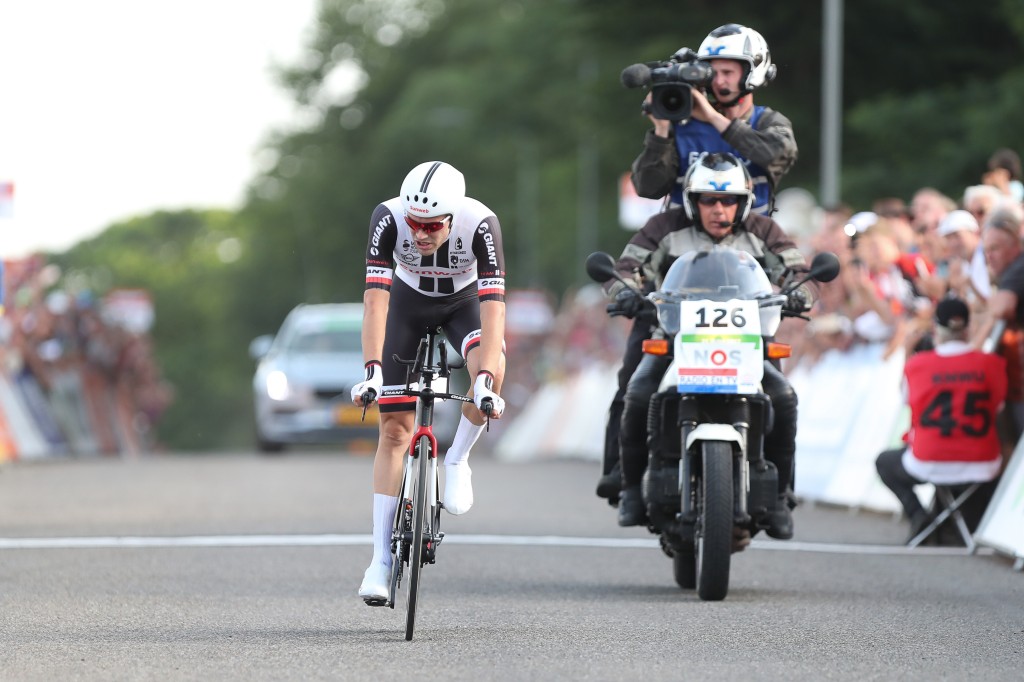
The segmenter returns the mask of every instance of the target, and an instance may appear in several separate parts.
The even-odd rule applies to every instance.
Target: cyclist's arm
[[[481,333],[479,369],[488,371],[497,378],[501,377],[500,366],[505,326],[505,267],[500,226],[496,217],[492,215],[481,222],[474,236],[473,247],[478,266],[478,293],[480,301]]]
[[[366,276],[364,298],[364,315],[361,335],[364,362],[382,361],[383,348],[387,316],[390,299],[390,290],[393,274],[393,256],[397,235],[397,229],[394,214],[383,204],[379,204],[371,216],[366,256]]]
[[[387,316],[389,307],[390,292],[383,289],[366,289],[363,299],[364,304],[363,323],[361,332],[362,346],[364,362],[377,361],[382,361],[383,349]]]
[[[480,305],[481,326],[480,359],[479,368],[490,372],[498,381],[502,375],[499,371],[500,366],[505,326],[505,303],[501,301],[482,301]],[[494,391],[498,392],[499,386],[496,385]]]

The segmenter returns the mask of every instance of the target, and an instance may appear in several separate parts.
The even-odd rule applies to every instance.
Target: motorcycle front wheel
[[[702,445],[702,469],[698,484],[697,497],[698,522],[696,530],[696,586],[700,600],[715,601],[724,599],[728,591],[732,541],[733,513],[733,482],[732,478],[733,458],[732,444],[724,441],[704,441]]]

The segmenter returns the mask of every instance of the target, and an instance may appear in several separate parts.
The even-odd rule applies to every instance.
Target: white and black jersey
[[[479,300],[504,301],[505,285],[505,266],[499,222],[493,212],[479,201],[466,197],[454,216],[449,237],[434,254],[422,257],[416,249],[412,230],[405,221],[401,199],[396,197],[377,206],[371,218],[366,260],[366,288],[390,289],[395,276],[422,294],[433,297],[451,296],[476,282]]]

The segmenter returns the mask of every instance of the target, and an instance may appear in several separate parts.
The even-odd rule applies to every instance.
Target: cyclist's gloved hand
[[[789,294],[784,308],[788,311],[796,313],[801,313],[805,312],[810,308],[808,296],[806,291],[802,286]]]
[[[382,365],[380,361],[375,360],[365,363],[366,379],[354,385],[351,390],[351,396],[354,403],[358,406],[362,406],[362,394],[371,390],[374,394],[373,400],[379,399],[383,383],[382,372]]]
[[[496,419],[500,418],[505,408],[505,403],[503,399],[492,390],[494,377],[490,372],[482,369],[478,374],[474,384],[474,402],[478,409],[482,409],[482,401],[486,398],[491,398],[492,409],[490,417]]]
[[[608,311],[612,316],[621,315],[631,319],[636,317],[639,312],[643,309],[645,300],[638,291],[630,287],[625,287],[615,297],[614,301],[608,307]]]

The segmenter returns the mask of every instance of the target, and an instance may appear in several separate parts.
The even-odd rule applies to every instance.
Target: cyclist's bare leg
[[[374,461],[373,532],[373,555],[359,590],[359,596],[371,604],[378,605],[384,603],[389,591],[392,558],[390,546],[393,521],[397,505],[405,455],[408,451],[415,418],[414,411],[380,413],[380,437]]]
[[[393,496],[397,495],[401,482],[404,461],[404,457],[408,452],[415,422],[415,412],[410,411],[380,413],[380,436],[374,460],[374,492]]]

